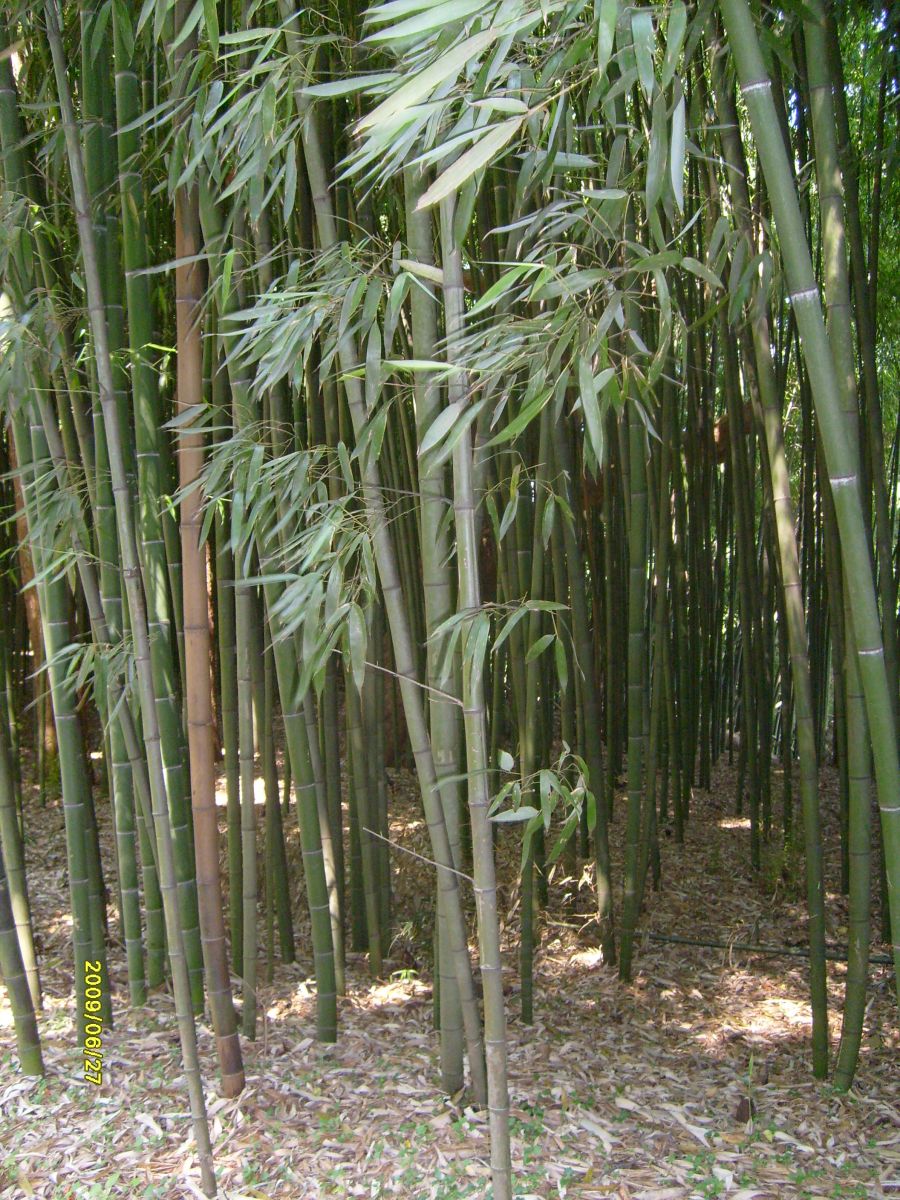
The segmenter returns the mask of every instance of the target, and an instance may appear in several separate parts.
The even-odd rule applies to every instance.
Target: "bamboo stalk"
[[[244,1087],[244,1071],[233,1005],[227,958],[219,867],[219,834],[217,817],[207,587],[206,548],[200,537],[203,514],[197,483],[204,461],[203,435],[181,424],[178,459],[181,500],[181,543],[184,650],[187,670],[185,692],[198,905],[206,982],[224,1094],[236,1097]],[[203,280],[199,265],[195,260],[201,243],[196,191],[181,188],[175,196],[175,250],[178,261],[175,284],[178,355],[177,410],[182,417],[202,404],[202,351],[200,320]],[[176,27],[188,15],[182,7],[176,14]],[[189,51],[188,38],[182,43],[185,53]]]
[[[7,731],[4,727],[0,732],[0,856],[5,866],[7,891],[11,908],[12,921],[27,982],[31,1005],[35,1011],[41,1008],[41,988],[34,942],[31,912],[28,893],[24,844],[19,824],[17,809],[21,801],[7,738]],[[4,696],[0,696],[0,712],[6,725],[7,710]]]
[[[770,483],[780,561],[780,570],[791,662],[791,680],[796,709],[801,799],[804,820],[811,971],[814,1071],[820,1079],[827,1074],[828,1042],[827,1005],[824,954],[825,921],[817,763],[810,668],[807,653],[807,637],[789,472],[785,455],[783,422],[777,399],[777,384],[772,358],[769,324],[763,297],[757,294],[752,302],[751,319],[755,380],[762,406]],[[737,115],[730,92],[726,88],[718,59],[713,59],[713,80],[717,103],[722,113],[722,145],[730,173],[730,185],[736,200],[735,211],[749,251],[751,243],[750,202],[746,186],[746,164],[739,137]]]
[[[493,839],[488,813],[490,803],[482,659],[468,644],[469,631],[464,636],[462,655],[462,691],[468,791],[483,992],[493,1200],[512,1200],[512,1186],[505,1004],[503,990]],[[468,428],[453,450],[453,497],[456,522],[459,606],[470,612],[478,612],[480,601],[471,433]],[[463,271],[460,247],[454,235],[455,205],[451,199],[441,201],[440,216],[448,363],[453,363],[464,325]],[[457,369],[448,379],[448,400],[462,408],[465,400],[465,376]],[[543,441],[549,450],[549,437]]]
[[[431,635],[453,612],[449,535],[444,518],[447,503],[444,468],[432,469],[427,461],[419,463],[419,513],[426,642],[426,681],[429,687],[429,728],[446,827],[456,867],[460,867],[459,821],[460,817],[459,768],[460,726],[458,707],[446,697],[458,695],[457,663],[451,661],[441,673],[442,647]],[[453,1096],[463,1086],[463,1027],[460,1001],[451,958],[444,897],[438,892],[438,953],[435,967],[439,982],[439,1020],[442,1087]],[[430,211],[415,208],[427,182],[415,169],[407,169],[404,178],[406,233],[412,258],[427,266],[434,266],[433,235]],[[414,356],[426,360],[434,360],[438,341],[436,304],[418,288],[413,288],[410,300]],[[417,436],[420,442],[443,407],[440,386],[432,376],[415,376]]]
[[[0,853],[0,977],[7,989],[11,1005],[18,1052],[22,1071],[27,1075],[38,1076],[44,1074],[41,1046],[29,982],[22,956],[3,855]]]

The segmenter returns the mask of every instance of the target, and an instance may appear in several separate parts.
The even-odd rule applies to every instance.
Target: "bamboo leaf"
[[[125,62],[131,63],[134,53],[134,20],[131,7],[126,4],[125,0],[113,0],[115,11],[115,21],[116,35],[121,41],[124,51]]]
[[[523,805],[515,809],[509,809],[493,814],[490,818],[491,821],[498,823],[523,823],[532,819],[540,815],[537,809],[531,806]]]
[[[597,16],[597,68],[599,76],[603,76],[606,71],[613,48],[619,8],[619,0],[600,0],[599,9]]]
[[[383,365],[393,371],[406,371],[414,374],[430,372],[438,372],[444,374],[450,372],[453,368],[445,362],[438,360],[394,359],[385,361]]]
[[[568,666],[565,648],[561,639],[557,638],[554,648],[554,652],[557,675],[559,681],[561,693],[566,693],[568,682]]]
[[[486,448],[512,440],[525,430],[543,409],[553,393],[551,388],[546,388],[525,405],[515,418],[496,435],[485,444]]]
[[[523,606],[514,611],[504,624],[493,645],[492,653],[496,654],[503,644],[511,634],[516,626],[524,617],[528,611],[527,607]]]
[[[489,47],[497,38],[499,30],[491,28],[468,38],[427,68],[414,76],[388,97],[370,113],[362,117],[358,125],[361,130],[384,128],[391,118],[418,104],[449,79],[455,78],[463,67]]]
[[[177,34],[168,47],[170,52],[182,44],[198,25],[203,14],[205,0],[197,0],[187,18],[182,24]],[[157,4],[154,22],[155,40],[159,41],[164,21],[169,9],[169,4]]]
[[[682,265],[690,272],[707,283],[715,290],[723,287],[723,284],[717,275],[705,265],[694,258],[690,256],[684,256],[681,261]]]
[[[337,448],[338,457],[344,484],[348,491],[352,493],[355,489],[355,482],[352,469],[350,456],[345,441],[339,441]]]
[[[660,198],[665,177],[665,169],[667,153],[667,136],[666,107],[663,93],[659,91],[653,103],[649,153],[648,151],[645,196],[648,211],[654,209]]]
[[[424,10],[398,23],[372,33],[362,40],[366,43],[396,42],[408,38],[417,37],[435,30],[444,28],[451,22],[465,19],[484,7],[484,0],[442,0],[441,4],[430,5]]]
[[[497,533],[497,539],[498,543],[503,541],[505,535],[513,523],[518,509],[519,497],[519,493],[517,489],[512,495],[507,505]]]
[[[464,659],[470,671],[481,673],[490,634],[490,618],[487,612],[483,611],[477,614],[467,634],[464,644]]]
[[[399,258],[396,265],[423,279],[442,287],[444,283],[443,270],[432,265],[404,258]]]
[[[216,0],[203,0],[204,23],[214,59],[218,57],[219,45],[219,32],[217,4]]]
[[[467,314],[470,319],[492,306],[495,302],[508,294],[513,284],[524,276],[541,269],[541,265],[536,263],[519,263],[503,273],[497,280],[472,307]]]
[[[477,109],[486,109],[491,112],[502,112],[510,114],[518,114],[527,115],[529,111],[527,104],[520,100],[513,98],[493,96],[480,100],[470,101],[472,108]]]
[[[526,826],[522,836],[522,847],[520,863],[520,873],[525,870],[532,852],[531,851],[533,836],[543,826],[543,817],[539,811],[530,820]]]
[[[671,142],[669,167],[670,171],[670,178],[677,207],[681,213],[684,209],[684,176],[686,149],[685,134],[685,100],[682,94],[676,104],[672,118]]]
[[[449,636],[444,641],[437,669],[437,678],[442,679],[448,678],[452,667],[462,630],[461,625],[456,624],[449,632]],[[437,631],[430,636],[436,640]]]
[[[112,7],[111,0],[107,0],[97,11],[90,43],[89,57],[92,64],[96,64],[103,47]]]
[[[422,458],[429,450],[438,445],[453,427],[455,422],[462,416],[462,404],[454,403],[443,409],[434,420],[423,437],[418,449],[418,457]]]
[[[639,79],[648,102],[652,99],[655,83],[653,60],[655,45],[655,35],[651,10],[642,8],[632,11],[631,22],[632,34]]]
[[[545,830],[549,829],[550,819],[555,808],[554,793],[558,790],[553,772],[542,768],[539,773],[539,793],[541,805],[541,815]]]
[[[666,27],[664,59],[660,79],[661,88],[666,88],[674,76],[679,56],[684,40],[688,16],[686,7],[682,0],[674,0]]]
[[[303,95],[315,98],[335,98],[351,94],[394,82],[398,79],[398,74],[394,72],[381,72],[361,75],[320,84],[309,85],[302,89]]]
[[[546,499],[542,516],[541,529],[542,542],[545,548],[549,545],[550,538],[554,527],[556,508],[555,502],[556,498],[554,494],[550,493]]]
[[[613,368],[606,368],[595,381],[589,360],[582,354],[579,358],[579,384],[581,404],[588,441],[598,464],[603,463],[604,453],[604,440],[602,416],[597,398],[597,392],[614,374]]]
[[[552,633],[548,633],[543,635],[536,640],[528,650],[525,657],[525,662],[529,663],[537,659],[549,646],[554,640],[556,635]]]
[[[548,861],[551,865],[557,861],[576,830],[580,819],[580,810],[576,810],[569,814],[563,827],[548,857]]]
[[[523,121],[523,117],[515,117],[492,127],[478,142],[465,152],[435,180],[420,198],[416,207],[421,210],[433,205],[442,199],[460,190],[463,184],[477,171],[490,162],[518,131]]]
[[[292,140],[287,147],[285,157],[284,193],[282,204],[282,219],[287,225],[294,210],[296,199],[297,177],[297,166],[296,143]]]
[[[271,76],[266,82],[262,90],[261,101],[261,120],[263,136],[266,141],[271,141],[273,137],[276,123],[276,109],[277,93]],[[207,4],[212,0],[206,0]]]
[[[387,23],[433,7],[436,0],[385,0],[385,2],[369,8],[364,12],[364,24],[367,26]]]
[[[531,298],[544,300],[562,297],[570,299],[608,279],[608,271],[597,269],[582,269],[568,272],[547,282],[540,282],[533,288]]]
[[[230,283],[236,251],[233,246],[227,253],[223,261],[220,288],[220,311],[227,311],[228,304],[228,300],[230,293]]]
[[[362,691],[366,667],[367,631],[365,621],[359,606],[355,603],[350,605],[347,615],[347,632],[352,674],[358,691]]]
[[[464,412],[454,423],[448,435],[444,439],[440,446],[430,451],[428,461],[429,470],[435,470],[449,458],[460,439],[464,436],[483,408],[486,402],[486,396],[476,402],[468,404]]]
[[[348,329],[353,316],[360,304],[366,291],[367,283],[365,276],[359,276],[347,291],[343,303],[340,316],[338,332],[338,339],[344,336]]]

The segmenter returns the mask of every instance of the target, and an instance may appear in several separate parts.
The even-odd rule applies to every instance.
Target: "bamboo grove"
[[[336,1040],[347,952],[362,952],[376,980],[393,945],[391,873],[404,871],[403,848],[391,846],[386,760],[408,759],[420,792],[435,877],[435,1006],[441,1087],[489,1109],[494,1200],[510,1198],[506,1018],[534,1019],[533,957],[559,864],[592,878],[603,959],[629,978],[649,889],[666,886],[665,836],[683,840],[693,798],[723,754],[737,763],[734,812],[749,819],[752,868],[774,837],[796,852],[806,874],[813,1072],[846,1090],[856,1070],[874,942],[899,958],[900,774],[898,767],[896,227],[897,19],[866,4],[571,0],[385,0],[367,10],[342,1],[299,10],[285,0],[97,0],[4,7],[0,37],[2,533],[0,971],[10,995],[22,1070],[41,1073],[39,966],[27,900],[31,777],[63,800],[77,1018],[84,1025],[84,965],[123,945],[132,1006],[170,980],[204,1190],[216,1190],[203,1079],[234,1096],[243,1086],[241,1040],[257,1036],[257,992],[276,960],[307,962],[315,982],[318,1038]],[[834,759],[840,771],[841,883],[849,898],[848,968],[839,1047],[829,1050],[820,765]],[[500,838],[521,842],[515,996],[505,997],[494,848]],[[211,1021],[219,1063],[199,1062],[195,1019]],[[303,877],[289,867],[285,835],[297,823]],[[114,822],[113,855],[100,853],[99,808]],[[609,834],[624,829],[624,858],[613,866]],[[95,788],[87,756],[98,749],[104,769]]]

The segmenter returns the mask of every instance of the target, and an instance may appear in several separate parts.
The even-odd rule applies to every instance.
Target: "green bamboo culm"
[[[484,1005],[485,1038],[493,1200],[512,1200],[512,1178],[507,1071],[506,1019],[503,988],[492,828],[488,815],[490,805],[484,686],[483,650],[472,626],[466,634],[462,651],[462,691],[466,765]],[[474,614],[481,605],[475,513],[474,470],[471,430],[467,430],[453,449],[453,489],[457,544],[458,599],[460,607]],[[448,362],[453,366],[458,344],[465,330],[462,255],[454,231],[455,202],[449,198],[440,202],[440,217]],[[464,372],[456,368],[448,381],[448,401],[463,411],[466,392]]]
[[[838,373],[848,448],[860,446],[856,377],[857,343],[852,324],[843,201],[843,181],[838,159],[837,131],[827,53],[824,6],[817,0],[809,5],[813,18],[805,23],[811,117],[816,147],[816,164],[824,256],[825,299],[828,318],[827,331]],[[871,774],[868,730],[861,686],[854,616],[850,613],[845,616],[845,671],[847,708],[848,800],[847,854],[850,897],[849,925],[851,930],[844,1021],[835,1079],[838,1088],[849,1088],[855,1070],[864,1018],[869,946],[870,836]],[[884,657],[885,675],[892,695],[896,685],[890,653]],[[856,582],[844,575],[843,595],[851,595]],[[880,462],[871,468],[883,477]],[[869,420],[880,420],[880,416],[872,411]]]
[[[533,781],[549,741],[546,731],[541,728],[539,702],[546,689],[541,677],[543,660],[530,652],[540,637],[542,613],[533,607],[527,621],[524,702],[521,709],[520,748],[520,765],[526,802],[533,800]],[[520,966],[522,982],[522,1019],[527,1023],[533,1022],[533,968],[535,937],[535,889],[542,904],[542,873],[536,860],[543,832],[543,819],[534,818],[524,835],[526,843],[522,869],[522,920]],[[548,404],[541,415],[538,439],[538,466],[535,483],[528,595],[533,604],[544,600],[545,553],[543,533],[543,519],[546,509],[552,458],[551,429],[555,414],[554,406]]]
[[[137,121],[140,110],[140,81],[136,68],[133,24],[124,6],[113,6],[112,17],[115,73],[116,135],[128,341],[131,358],[130,380],[133,413],[142,575],[146,594],[153,668],[166,758],[171,766],[180,756],[181,742],[172,647],[172,634],[165,545],[162,527],[159,452],[159,410],[156,378],[150,356],[154,335],[151,291],[145,269],[149,265],[143,184],[139,158],[141,144]],[[137,818],[138,835],[145,876],[145,906],[147,914],[147,982],[152,988],[162,982],[164,958],[164,922],[155,873],[146,825],[139,811]]]
[[[44,1068],[38,1027],[28,979],[20,948],[3,856],[0,853],[0,978],[7,989],[10,1001],[21,1069],[24,1075],[44,1075]]]
[[[814,1072],[821,1079],[827,1074],[828,1036],[825,961],[825,922],[817,759],[811,678],[798,549],[789,470],[785,455],[784,434],[765,298],[757,288],[751,301],[750,322],[753,354],[751,360],[762,409],[787,628],[800,769],[800,790],[804,826],[811,974]],[[740,140],[737,113],[719,55],[713,49],[712,74],[716,102],[723,117],[720,133],[737,220],[749,251],[752,240],[750,200],[746,185],[746,161]],[[784,734],[790,742],[790,729]]]
[[[630,979],[632,950],[639,906],[639,845],[646,751],[644,733],[644,692],[646,684],[646,638],[645,634],[647,521],[648,515],[646,472],[646,436],[644,426],[633,402],[627,405],[630,502],[627,679],[628,683],[628,745],[627,768],[628,800],[624,878],[623,923],[619,955],[619,977],[624,980]]]
[[[121,756],[127,755],[127,785],[111,792],[113,825],[116,841],[116,860],[119,876],[120,914],[128,967],[129,994],[132,1004],[144,1003],[146,996],[137,859],[136,814],[140,813],[146,822],[150,817],[150,800],[146,769],[121,675],[118,671],[108,670],[101,656],[111,647],[111,634],[107,623],[95,564],[85,549],[88,538],[86,529],[70,532],[71,545],[76,555],[77,569],[88,611],[94,645],[99,652],[102,671],[97,671],[98,705],[106,720],[115,713],[113,724],[117,737],[108,739],[115,750],[111,763],[111,771],[124,771]],[[66,474],[66,459],[59,431],[47,397],[38,391],[33,398],[40,414],[41,430],[54,467],[57,486],[61,492],[72,485]],[[151,888],[146,884],[156,878],[155,848],[150,845],[143,849],[146,870],[145,888],[149,925],[153,918]],[[136,791],[139,802],[137,813],[133,802]],[[108,1010],[109,992],[104,995]]]
[[[17,800],[18,790],[5,727],[0,729],[0,857],[5,865],[5,884],[11,909],[14,928],[25,973],[32,1007],[38,1011],[41,1006],[41,991],[28,894],[24,844],[19,824]]]
[[[19,467],[27,472],[23,487],[35,566],[39,576],[50,567],[48,579],[37,586],[54,718],[60,750],[60,769],[73,932],[76,1027],[82,1043],[85,1033],[84,985],[85,962],[99,957],[105,968],[105,949],[93,942],[86,848],[86,775],[81,766],[84,756],[74,685],[66,670],[64,660],[70,641],[68,590],[65,579],[53,573],[51,563],[54,547],[47,545],[40,530],[36,490],[46,459],[46,449],[41,426],[31,426],[25,413],[21,409],[11,417]]]
[[[432,467],[427,458],[419,464],[420,536],[425,623],[428,635],[426,646],[426,674],[429,688],[429,726],[435,765],[440,783],[442,805],[455,865],[460,868],[459,822],[460,818],[459,767],[460,727],[458,706],[453,701],[457,688],[455,656],[442,655],[442,644],[431,635],[453,612],[449,530],[446,523],[445,469]],[[460,1002],[450,953],[444,900],[438,891],[438,936],[435,974],[437,978],[442,1085],[451,1096],[462,1088],[464,1037]],[[412,167],[404,175],[406,234],[411,258],[427,266],[435,266],[431,211],[416,208],[427,180]],[[437,306],[421,289],[414,288],[410,300],[413,352],[422,361],[435,360],[438,345]],[[415,382],[417,436],[420,444],[442,409],[442,389],[434,375],[416,375]]]

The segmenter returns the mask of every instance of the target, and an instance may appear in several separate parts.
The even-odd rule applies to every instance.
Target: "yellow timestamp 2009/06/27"
[[[98,1086],[103,1083],[102,1017],[102,966],[100,961],[92,961],[86,960],[84,964],[85,972],[84,1007],[85,1033],[83,1050],[84,1062],[84,1080]]]

